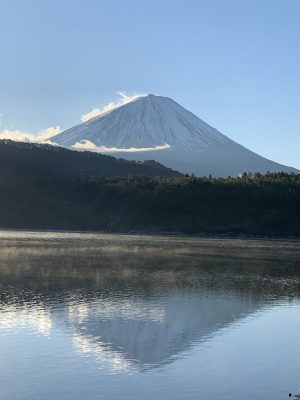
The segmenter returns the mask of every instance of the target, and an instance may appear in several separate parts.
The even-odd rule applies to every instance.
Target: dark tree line
[[[0,228],[91,230],[115,232],[177,232],[193,234],[259,235],[276,236],[300,236],[300,174],[270,173],[265,175],[245,173],[238,177],[223,178],[184,176],[154,161],[133,162],[88,152],[76,152],[52,146],[0,141]]]
[[[62,229],[73,230],[93,230],[115,232],[179,232],[193,234],[209,234],[276,236],[300,236],[300,175],[281,173],[270,173],[265,175],[244,173],[240,178],[186,177],[173,178],[165,177],[128,176],[124,177],[93,177],[85,176],[74,178],[58,178],[40,179],[33,182],[24,182],[17,184],[7,181],[0,183],[0,226],[10,228]]]

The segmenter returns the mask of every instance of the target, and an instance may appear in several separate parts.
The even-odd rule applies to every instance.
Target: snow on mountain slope
[[[237,175],[245,171],[260,172],[275,171],[298,172],[295,169],[281,165],[266,159],[252,152],[233,141],[169,98],[159,96],[147,95],[73,127],[51,138],[52,141],[62,146],[110,152],[128,159],[154,159],[168,166],[183,172],[205,175],[210,174],[217,176]]]
[[[93,143],[97,146],[124,148],[150,148],[159,145],[167,144],[175,149],[179,149],[188,151],[199,150],[221,143],[227,143],[229,139],[197,117],[169,98],[159,96],[149,95],[140,98],[126,105],[122,106],[67,130],[51,139],[59,144],[70,146],[82,140],[87,140]]]

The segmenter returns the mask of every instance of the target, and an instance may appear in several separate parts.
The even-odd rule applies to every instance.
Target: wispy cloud
[[[53,144],[49,139],[53,136],[59,133],[61,130],[59,126],[55,127],[50,127],[42,131],[36,135],[30,132],[16,129],[17,130],[11,130],[7,129],[0,131],[0,139],[9,139],[14,141],[25,142],[45,143],[49,143]]]
[[[117,153],[126,152],[140,152],[149,151],[162,150],[170,148],[170,145],[166,144],[163,144],[152,147],[138,148],[133,147],[127,148],[108,147],[102,146],[97,146],[92,142],[88,140],[83,140],[79,142],[76,142],[72,147],[72,148],[80,150],[86,150],[104,153],[112,153],[119,152]]]
[[[143,93],[141,94],[135,94],[131,96],[127,95],[125,91],[118,91],[117,94],[119,95],[119,99],[115,102],[110,102],[103,107],[101,108],[95,108],[89,112],[81,116],[81,122],[85,122],[97,116],[99,116],[103,114],[116,108],[126,104],[140,97],[146,96],[147,95]]]

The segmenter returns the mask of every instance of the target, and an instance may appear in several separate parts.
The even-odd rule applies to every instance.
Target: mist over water
[[[0,383],[3,400],[56,399],[170,399],[286,399],[289,392],[295,393],[300,385],[300,340],[300,269],[299,242],[238,241],[117,235],[0,232]]]

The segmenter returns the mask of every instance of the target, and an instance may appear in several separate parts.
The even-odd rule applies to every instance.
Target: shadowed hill
[[[8,140],[2,140],[0,143],[0,178],[2,181],[7,179],[18,180],[22,179],[31,180],[46,178],[55,178],[78,177],[83,175],[108,177],[133,175],[138,176],[149,176],[153,177],[158,176],[173,177],[180,176],[181,174],[168,168],[157,162],[150,160],[142,162],[130,161],[110,156],[97,154],[92,152],[81,152],[68,150],[60,147],[43,144],[39,144],[15,142]]]

